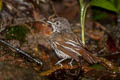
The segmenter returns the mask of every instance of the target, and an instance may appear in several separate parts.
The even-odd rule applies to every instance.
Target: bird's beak
[[[47,22],[47,23],[52,25],[53,23],[54,22],[48,21]]]
[[[50,24],[53,29],[54,23],[55,22],[48,21],[46,22],[49,24]]]
[[[54,23],[50,21],[47,21],[48,25],[50,25],[52,27]]]
[[[49,28],[50,26],[53,32],[53,25],[54,23],[50,21],[47,21],[48,25],[50,25]]]
[[[48,24],[50,24],[53,31],[54,33],[56,30],[55,23],[50,21],[47,21]]]

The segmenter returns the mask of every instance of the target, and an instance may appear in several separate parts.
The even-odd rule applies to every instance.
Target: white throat
[[[53,31],[54,32],[61,32],[55,27],[57,26],[53,23],[52,25]]]

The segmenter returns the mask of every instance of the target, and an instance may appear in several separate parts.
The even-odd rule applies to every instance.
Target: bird
[[[71,67],[72,65],[73,60],[75,60],[77,62],[81,62],[81,58],[82,58],[88,62],[90,64],[98,63],[99,61],[98,57],[94,55],[85,47],[84,46],[81,41],[75,34],[75,33],[72,32],[71,26],[69,22],[66,18],[60,17],[56,17],[58,18],[55,18],[51,20],[47,21],[48,25],[49,23],[52,29],[52,32],[50,36],[50,40],[49,41],[52,48],[55,52],[55,53],[60,59],[61,60],[57,61],[55,65],[61,65],[62,68],[62,65],[63,67],[62,62],[68,59],[70,59],[72,60],[68,63]]]

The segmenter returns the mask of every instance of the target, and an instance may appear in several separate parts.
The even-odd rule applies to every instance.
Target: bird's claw
[[[73,65],[72,67],[73,58],[68,64],[69,64],[71,68],[72,70]]]
[[[62,67],[64,66],[60,63],[56,63],[55,65],[60,65]]]
[[[73,68],[71,67],[73,67],[71,62],[67,63],[69,64],[71,69]]]

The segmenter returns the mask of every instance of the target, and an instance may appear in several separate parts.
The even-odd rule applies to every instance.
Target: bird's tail
[[[83,49],[81,50],[80,51],[81,56],[82,54],[83,59],[85,59],[88,63],[92,64],[100,62],[100,61],[97,56],[96,56],[92,54],[90,54],[92,53],[87,50]]]

